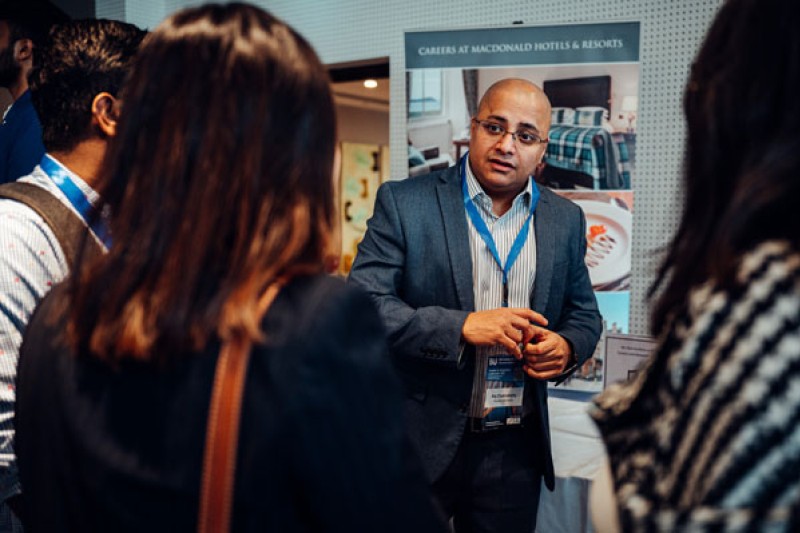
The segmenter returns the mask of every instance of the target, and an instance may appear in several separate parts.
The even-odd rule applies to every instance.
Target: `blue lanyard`
[[[522,249],[528,237],[531,219],[536,209],[540,195],[539,190],[535,183],[531,182],[532,189],[529,212],[522,227],[518,233],[509,252],[504,265],[499,256],[495,242],[491,233],[478,211],[468,192],[466,167],[468,154],[464,154],[461,161],[461,177],[463,198],[466,211],[473,225],[491,253],[502,274],[503,287],[502,306],[508,307],[509,290],[508,285],[508,276]]]
[[[75,183],[66,169],[49,155],[45,154],[42,158],[39,164],[42,169],[67,198],[71,204],[76,210],[98,238],[109,248],[111,243],[109,232],[105,223],[101,216],[93,214],[93,207],[87,197]]]

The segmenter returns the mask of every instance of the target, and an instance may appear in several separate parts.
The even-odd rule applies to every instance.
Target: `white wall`
[[[406,136],[404,31],[506,26],[518,21],[528,25],[624,21],[641,21],[641,68],[637,138],[637,172],[635,184],[636,206],[633,241],[630,333],[647,333],[645,293],[653,278],[657,261],[655,251],[666,243],[675,227],[679,214],[679,179],[684,147],[684,125],[681,113],[681,95],[691,61],[706,30],[722,0],[491,0],[337,0],[257,0],[258,4],[284,19],[309,40],[326,63],[339,63],[379,57],[390,57],[391,95],[390,128],[393,177],[402,179],[406,172]],[[98,17],[104,12],[103,4],[125,4],[122,13],[131,22],[150,27],[176,9],[201,2],[182,0],[97,0]]]
[[[389,145],[390,141],[389,134],[389,113],[343,105],[337,105],[337,123],[339,140],[345,142]]]

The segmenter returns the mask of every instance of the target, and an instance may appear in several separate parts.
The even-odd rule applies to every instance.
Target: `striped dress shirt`
[[[526,188],[515,197],[509,210],[503,215],[499,217],[492,212],[492,200],[482,188],[473,173],[467,160],[466,166],[468,194],[493,237],[499,255],[504,264],[516,238],[528,216],[532,194],[532,184],[529,179]],[[473,291],[476,311],[495,309],[502,306],[503,280],[502,270],[495,260],[491,252],[472,223],[465,210],[469,234],[470,248],[473,270]],[[533,289],[536,269],[536,247],[533,217],[530,222],[531,227],[524,245],[508,276],[509,291],[508,298],[509,307],[530,308],[530,295]],[[475,354],[479,358],[506,352],[502,346],[478,346]],[[484,406],[473,403],[470,408],[471,417],[480,417]],[[476,365],[476,369],[480,369],[482,365]]]

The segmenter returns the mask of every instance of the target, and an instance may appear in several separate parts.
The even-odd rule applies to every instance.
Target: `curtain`
[[[466,105],[470,117],[476,116],[478,109],[478,71],[475,69],[464,69],[462,73]]]

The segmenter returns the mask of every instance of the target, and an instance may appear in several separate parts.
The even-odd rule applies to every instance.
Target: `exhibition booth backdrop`
[[[629,332],[632,238],[635,177],[636,116],[639,99],[640,25],[639,21],[572,25],[526,26],[434,31],[405,32],[406,92],[408,124],[409,175],[416,175],[457,164],[469,146],[470,118],[477,115],[480,98],[495,81],[510,77],[527,79],[543,88],[553,107],[548,147],[535,179],[581,206],[587,221],[587,243],[586,262],[605,325],[603,333],[625,334]],[[605,361],[604,336],[590,360],[561,387],[593,393],[602,391]]]

